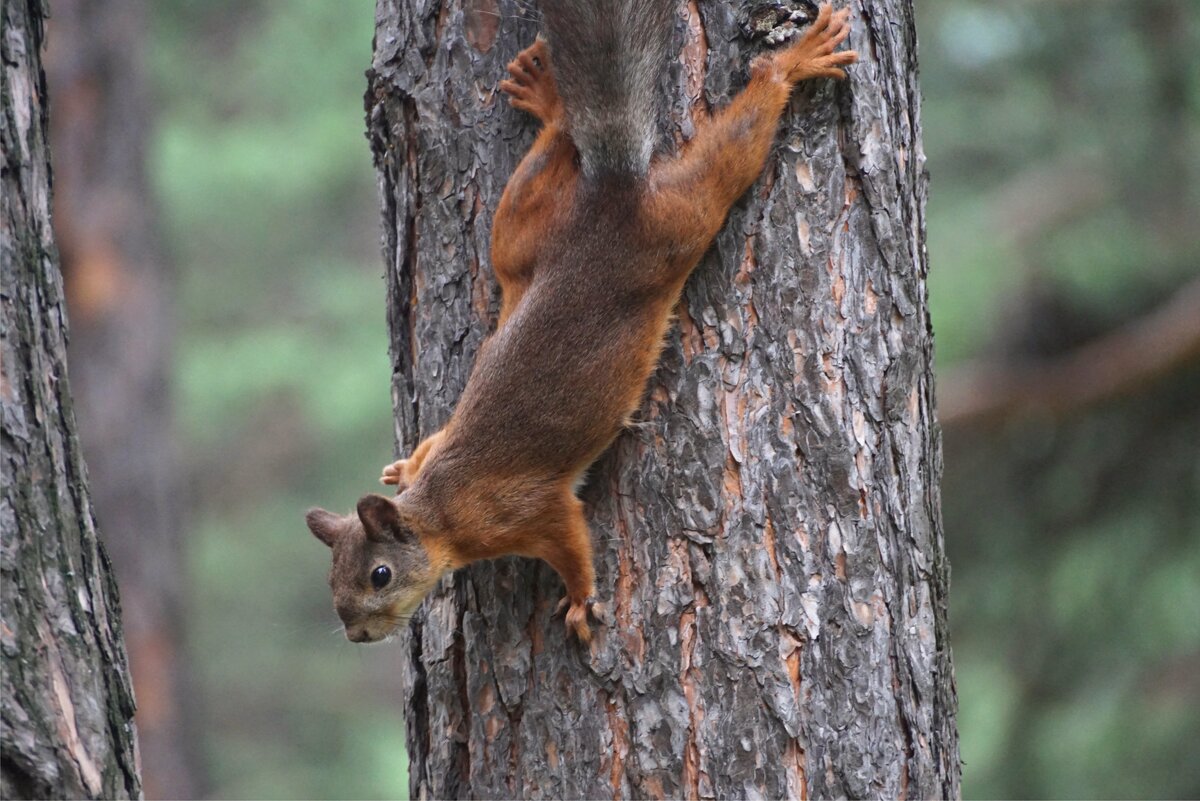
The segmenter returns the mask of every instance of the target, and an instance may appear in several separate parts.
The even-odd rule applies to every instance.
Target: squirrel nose
[[[369,637],[365,627],[346,628],[346,637],[352,642],[360,643],[369,641]]]

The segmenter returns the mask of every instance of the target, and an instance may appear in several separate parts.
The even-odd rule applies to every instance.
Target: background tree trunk
[[[763,176],[739,204],[690,282],[639,420],[594,468],[584,492],[597,551],[597,587],[616,616],[587,649],[565,640],[562,623],[549,617],[563,589],[551,568],[514,558],[475,566],[446,579],[412,625],[405,668],[412,797],[957,797],[959,769],[939,498],[940,444],[933,411],[932,338],[927,314],[924,210],[927,184],[920,138],[915,35],[911,5],[897,0],[855,0],[850,45],[863,56],[846,85],[818,82],[798,88]],[[446,421],[498,306],[488,258],[491,218],[506,179],[531,140],[534,125],[495,91],[506,62],[535,37],[538,21],[525,2],[378,0],[375,56],[367,99],[369,135],[380,175],[398,442],[403,453]],[[726,102],[745,81],[754,46],[739,33],[736,3],[681,3],[670,82],[673,133],[691,136],[691,113]]]
[[[3,664],[0,793],[4,798],[139,797],[132,695],[121,634],[117,593],[107,558],[97,539],[66,374],[65,327],[62,285],[50,223],[50,171],[48,158],[46,88],[40,60],[45,10],[38,0],[13,0],[3,5],[3,115],[2,362],[0,384],[3,490],[0,507],[3,540],[0,552],[2,615],[0,622],[0,656]]]
[[[53,105],[51,132],[55,172],[54,221],[73,332],[68,354],[79,415],[80,435],[90,465],[92,500],[122,590],[125,635],[138,702],[137,718],[145,794],[153,798],[197,798],[192,737],[196,728],[188,723],[189,674],[184,651],[182,604],[187,572],[182,565],[179,472],[171,437],[170,361],[173,335],[173,279],[157,237],[157,220],[146,168],[152,124],[143,57],[148,22],[146,5],[139,0],[94,3],[83,0],[55,0],[49,28],[46,68]]]

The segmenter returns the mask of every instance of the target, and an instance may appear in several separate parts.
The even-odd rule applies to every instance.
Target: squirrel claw
[[[408,483],[405,479],[404,473],[407,466],[407,460],[401,460],[384,466],[379,480],[382,485],[393,485],[397,487],[397,493],[406,488]]]
[[[566,610],[565,622],[569,633],[573,633],[583,644],[591,641],[591,631],[587,621],[589,615],[602,623],[607,623],[607,612],[603,604],[597,601],[595,596],[589,596],[582,601],[577,602],[572,600],[568,595],[560,600],[555,610],[554,616],[561,614]]]
[[[550,65],[549,51],[544,41],[539,39],[534,44],[522,51],[506,67],[511,78],[500,81],[499,89],[511,96],[513,107],[530,113],[547,123],[556,122],[563,112]]]
[[[849,36],[851,29],[849,8],[835,12],[828,3],[821,6],[816,19],[798,42],[769,58],[767,62],[778,67],[789,82],[794,83],[809,78],[822,77],[840,79],[846,78],[846,73],[841,67],[857,61],[857,53],[851,50],[835,52],[837,47]]]

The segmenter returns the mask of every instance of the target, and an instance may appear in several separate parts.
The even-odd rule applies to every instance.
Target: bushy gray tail
[[[594,178],[608,174],[644,176],[657,143],[660,106],[659,80],[666,68],[667,50],[673,23],[673,0],[543,0],[541,4],[557,85],[564,102],[570,134],[580,153],[584,175]]]

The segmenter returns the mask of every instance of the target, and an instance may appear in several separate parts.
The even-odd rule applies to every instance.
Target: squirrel
[[[545,36],[517,55],[499,86],[514,107],[537,117],[542,128],[505,187],[494,218],[490,258],[503,294],[497,329],[481,346],[470,378],[447,425],[417,445],[409,457],[384,467],[381,482],[396,487],[395,497],[366,494],[350,516],[313,508],[306,516],[311,532],[332,549],[331,589],[349,641],[375,642],[399,630],[443,574],[473,561],[509,555],[543,558],[561,575],[566,591],[557,611],[566,610],[566,626],[584,643],[591,639],[588,617],[604,614],[594,597],[593,555],[588,525],[576,491],[589,467],[617,436],[641,402],[686,280],[724,223],[729,209],[760,175],[793,85],[809,77],[846,78],[842,67],[857,60],[855,51],[834,51],[849,34],[849,12],[824,5],[798,42],[752,61],[750,82],[727,107],[699,122],[694,136],[674,155],[658,154],[659,80],[665,69],[674,10],[672,0],[544,0]]]

